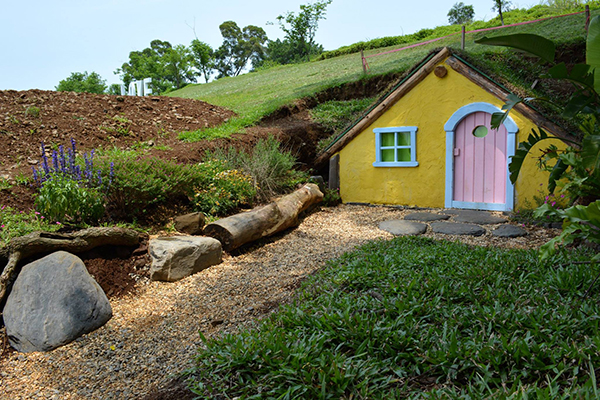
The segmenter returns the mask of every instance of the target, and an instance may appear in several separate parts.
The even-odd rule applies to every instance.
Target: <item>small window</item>
[[[416,159],[416,137],[417,127],[411,126],[405,127],[379,128],[374,129],[376,142],[376,161],[372,164],[377,167],[415,167],[419,165]]]

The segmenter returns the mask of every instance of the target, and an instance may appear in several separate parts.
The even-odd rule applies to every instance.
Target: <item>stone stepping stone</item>
[[[497,237],[508,238],[513,238],[525,236],[529,233],[523,228],[518,226],[506,224],[507,225],[502,225],[496,229],[492,231],[492,235]]]
[[[407,214],[404,218],[405,220],[418,221],[426,222],[446,220],[450,218],[450,215],[438,214],[426,212],[420,212],[416,213]]]
[[[444,212],[447,214],[455,215],[454,219],[456,222],[482,225],[491,224],[496,224],[508,222],[506,218],[504,218],[495,216],[490,213],[486,211],[466,210],[445,210]]]
[[[400,220],[388,220],[380,223],[378,228],[397,236],[408,235],[419,235],[424,233],[427,229],[427,225],[422,223],[410,221]]]
[[[451,235],[463,235],[480,236],[486,233],[485,229],[480,226],[472,224],[459,223],[447,222],[435,222],[431,223],[432,232]]]

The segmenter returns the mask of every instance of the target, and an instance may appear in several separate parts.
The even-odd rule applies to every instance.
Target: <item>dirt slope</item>
[[[302,112],[296,107],[276,120],[270,120],[261,126],[250,128],[243,134],[236,134],[230,138],[190,143],[180,141],[177,136],[180,131],[196,130],[219,125],[236,115],[232,111],[197,100],[169,97],[143,97],[100,95],[82,93],[30,90],[26,91],[0,91],[0,177],[11,180],[24,176],[31,177],[31,167],[39,165],[41,154],[41,141],[45,143],[47,151],[60,145],[70,146],[70,139],[75,139],[78,151],[87,152],[92,149],[117,147],[123,149],[139,146],[142,142],[150,155],[185,163],[200,162],[206,150],[211,148],[233,146],[240,148],[250,148],[261,138],[272,135],[278,138],[299,157],[304,165],[308,165],[315,152],[315,144],[325,133],[315,128],[306,111]],[[8,205],[24,211],[31,207],[31,193],[22,187],[17,186],[0,191],[0,205]]]

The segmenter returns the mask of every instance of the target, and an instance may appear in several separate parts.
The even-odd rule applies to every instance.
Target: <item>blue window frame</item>
[[[405,126],[403,127],[398,127],[378,128],[374,129],[376,146],[376,161],[372,164],[376,167],[415,167],[419,165],[416,159],[416,140],[417,126]]]

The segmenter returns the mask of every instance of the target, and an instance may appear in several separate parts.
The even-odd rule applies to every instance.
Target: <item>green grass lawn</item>
[[[192,141],[227,136],[255,123],[261,118],[282,106],[292,103],[298,99],[311,96],[328,88],[359,80],[365,78],[359,53],[354,53],[324,60],[306,63],[280,66],[254,72],[231,78],[225,78],[206,84],[189,85],[182,89],[169,93],[170,96],[200,99],[213,104],[231,109],[237,113],[238,117],[219,127],[197,132],[185,132],[180,135],[182,139]],[[473,40],[486,34],[493,35],[523,32],[540,34],[558,43],[562,43],[584,38],[584,15],[577,15],[523,26],[506,28],[500,31],[471,34],[467,36],[466,51],[476,57],[488,52],[504,52],[509,51],[501,48],[474,44]],[[368,59],[370,75],[386,74],[394,72],[402,72],[413,66],[434,48],[445,46],[460,48],[460,34],[427,45]],[[388,51],[403,46],[395,46],[365,51],[366,56]]]
[[[590,256],[584,251],[565,252],[544,263],[539,262],[535,251],[511,250],[476,247],[419,237],[373,242],[328,264],[322,271],[308,280],[294,303],[284,307],[254,330],[210,340],[198,352],[196,368],[188,374],[191,386],[201,398],[292,399],[487,398],[599,398],[595,375],[600,367],[599,283],[595,281],[599,268],[574,262]]]

